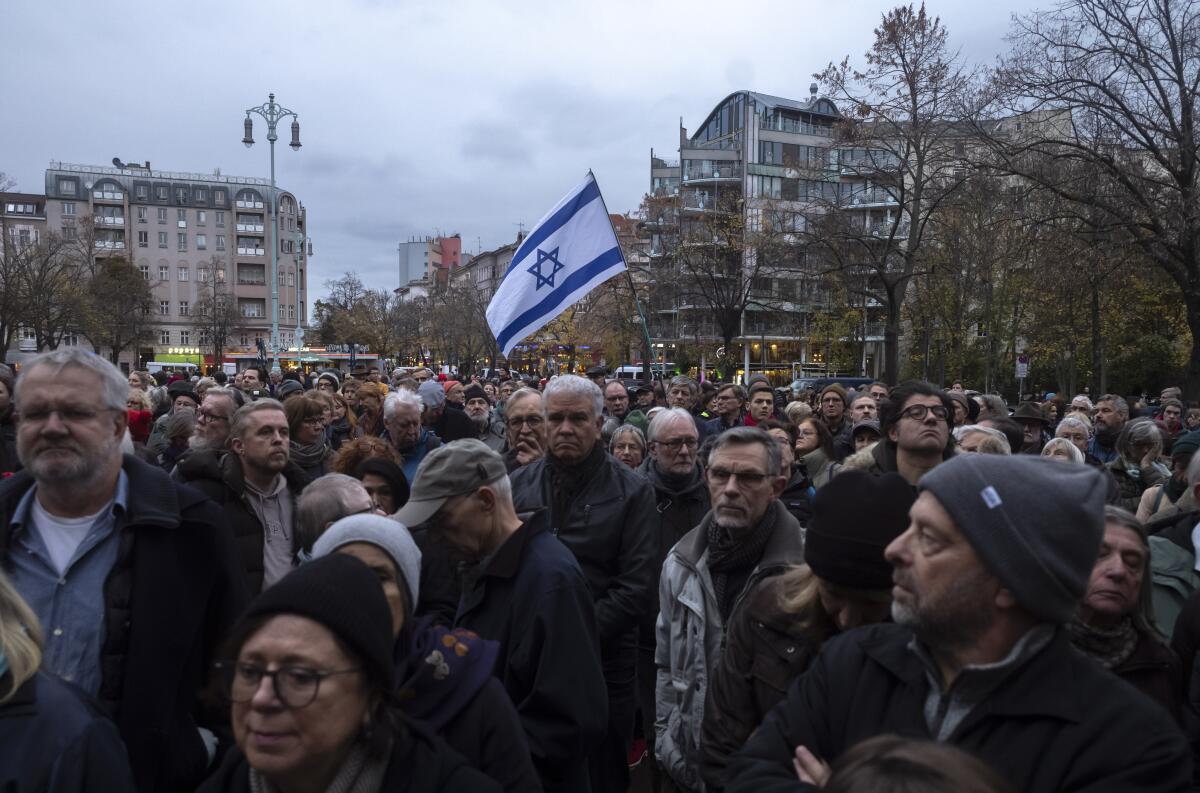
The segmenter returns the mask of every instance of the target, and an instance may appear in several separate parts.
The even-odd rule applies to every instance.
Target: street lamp
[[[292,117],[290,147],[297,152],[300,147],[298,114],[276,103],[274,94],[270,92],[268,102],[246,110],[243,144],[248,148],[254,145],[252,114],[257,114],[265,119],[268,125],[268,140],[270,144],[270,208],[273,230],[271,284],[271,350],[274,357],[280,347],[279,340],[279,321],[278,258],[280,242],[279,236],[278,199],[275,177],[275,143],[278,138],[277,125],[282,118]],[[274,359],[273,370],[279,371],[278,358]]]
[[[302,230],[296,229],[295,234],[294,250],[295,272],[294,295],[296,311],[295,320],[296,320],[295,339],[298,361],[300,356],[300,351],[303,345],[303,332],[301,320],[301,301],[300,297],[301,283],[301,262],[306,260],[307,246],[311,244],[311,238],[307,237]]]

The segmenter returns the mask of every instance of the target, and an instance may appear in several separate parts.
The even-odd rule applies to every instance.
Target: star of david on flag
[[[546,325],[604,281],[626,270],[626,265],[596,181],[590,171],[586,180],[569,193],[542,218],[520,245],[486,311],[487,321],[505,357],[520,342]]]

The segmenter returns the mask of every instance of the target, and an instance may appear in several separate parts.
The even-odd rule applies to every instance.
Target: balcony
[[[832,137],[833,132],[831,127],[815,125],[797,120],[779,116],[768,116],[762,118],[760,122],[760,129],[774,131],[825,137]]]
[[[93,217],[94,225],[98,226],[113,227],[124,227],[125,223],[125,220],[123,216],[102,216],[98,215]]]
[[[864,207],[893,206],[897,204],[896,196],[883,189],[874,189],[853,193],[844,199],[842,207]]]
[[[691,169],[684,171],[683,182],[720,182],[741,180],[743,173],[742,164],[731,161],[727,164],[715,165],[710,169]]]
[[[126,194],[122,191],[94,190],[92,194],[93,199],[100,201],[123,202]]]
[[[257,247],[239,247],[237,249],[237,255],[242,256],[265,256],[265,248]]]
[[[236,230],[239,232],[255,233],[260,234],[264,233],[264,224],[238,223],[236,225]]]
[[[112,250],[124,250],[126,246],[124,240],[95,240],[95,246],[97,249]]]
[[[240,312],[240,316],[244,318],[257,319],[261,319],[265,318],[265,312],[261,307],[251,306],[242,306]]]
[[[236,207],[240,209],[264,209],[264,203],[261,201],[255,201],[237,200],[235,203]]]

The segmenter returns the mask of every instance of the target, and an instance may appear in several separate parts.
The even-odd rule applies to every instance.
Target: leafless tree
[[[211,348],[214,362],[220,363],[235,331],[242,321],[236,300],[227,283],[227,279],[213,277],[206,279],[201,279],[197,287],[198,296],[192,311],[192,326],[197,332],[200,346]],[[220,257],[212,257],[209,266],[215,273],[221,262]]]

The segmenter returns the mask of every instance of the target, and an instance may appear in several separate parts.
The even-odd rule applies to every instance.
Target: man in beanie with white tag
[[[872,625],[827,641],[815,662],[730,764],[728,792],[814,790],[828,779],[829,765],[854,744],[878,734],[893,733],[954,744],[990,763],[1017,789],[1029,793],[1092,791],[1189,791],[1192,763],[1186,742],[1167,712],[1072,648],[1064,627],[1085,592],[1103,534],[1106,485],[1099,473],[1085,466],[1062,466],[1037,457],[965,455],[947,461],[923,477],[907,530],[886,548],[893,567],[893,625]]]
[[[512,489],[502,457],[477,439],[452,442],[432,451],[422,462],[413,481],[410,499],[394,518],[409,527],[429,523],[429,531],[452,545],[466,560],[479,564],[461,599],[454,627],[468,629],[501,645],[494,672],[516,707],[536,770],[546,793],[588,791],[589,752],[605,733],[608,721],[606,688],[600,658],[591,593],[575,556],[550,533],[545,510],[518,515],[513,504]]]

